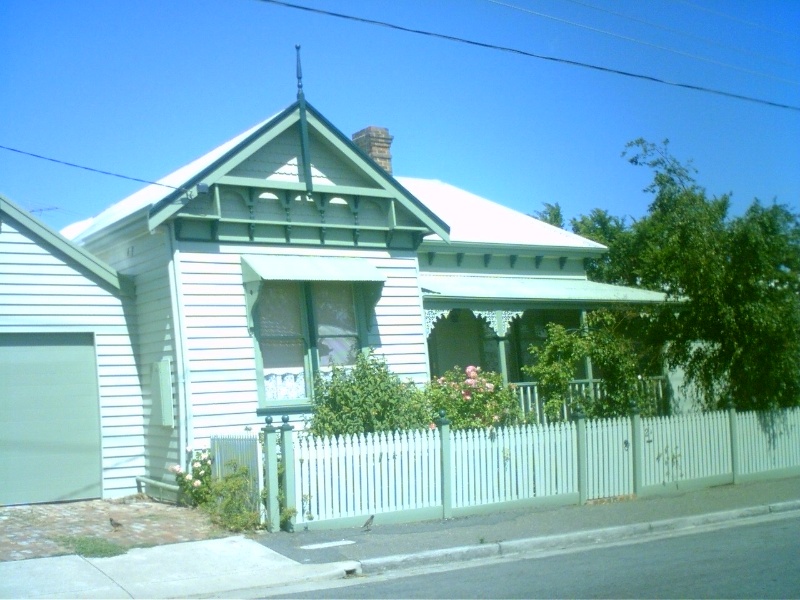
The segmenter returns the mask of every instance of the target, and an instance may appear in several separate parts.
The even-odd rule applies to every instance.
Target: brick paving
[[[0,507],[0,562],[69,554],[73,552],[65,538],[87,537],[104,539],[126,549],[224,537],[228,532],[213,525],[204,511],[157,502],[145,496],[136,495],[114,500],[97,500]],[[117,531],[110,525],[110,516],[123,525]]]

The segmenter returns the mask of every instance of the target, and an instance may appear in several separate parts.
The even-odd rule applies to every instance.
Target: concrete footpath
[[[408,524],[382,524],[378,514],[370,530],[356,529],[267,533],[130,550],[127,554],[110,558],[89,558],[66,556],[0,563],[0,598],[135,598],[196,597],[256,597],[284,586],[408,567],[619,541],[637,537],[680,531],[755,516],[796,511],[800,517],[800,477],[707,489],[666,496],[576,506],[517,510],[454,519]]]

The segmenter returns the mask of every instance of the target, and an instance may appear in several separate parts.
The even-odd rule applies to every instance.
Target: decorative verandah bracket
[[[424,329],[426,338],[430,336],[436,323],[440,318],[449,316],[451,309],[424,309]]]
[[[498,337],[505,337],[512,319],[522,316],[523,311],[495,310],[472,310],[475,316],[484,320]],[[424,309],[424,326],[426,338],[430,336],[435,326],[437,321],[441,318],[449,316],[453,309]]]

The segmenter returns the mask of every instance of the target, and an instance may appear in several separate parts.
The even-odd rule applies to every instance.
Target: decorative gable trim
[[[334,244],[388,246],[396,243],[417,247],[425,235],[434,233],[445,240],[449,239],[449,228],[443,221],[388,174],[309,104],[298,101],[251,133],[186,181],[182,186],[153,205],[148,214],[148,226],[150,230],[171,219],[187,221],[189,228],[179,224],[175,229],[186,239],[220,241],[224,239],[226,224],[232,241],[271,243]],[[234,169],[293,127],[298,127],[300,148],[297,180],[277,180],[230,174]],[[310,138],[312,134],[335,151],[353,166],[368,184],[353,186],[314,182],[311,172]],[[384,221],[380,226],[371,228],[359,222],[357,213],[362,199],[385,199],[388,206]],[[325,219],[326,201],[343,194],[349,196],[354,219],[350,224],[326,224]],[[250,213],[229,220],[221,213],[220,190],[237,190]],[[254,212],[255,200],[263,194],[272,194],[284,205],[287,213],[279,218],[258,218]],[[305,222],[295,223],[290,212],[292,194],[301,194],[315,203],[319,213]],[[203,200],[202,195],[207,191],[211,194],[210,209],[194,215],[189,206]],[[346,240],[331,233],[346,227],[351,231]],[[403,209],[407,221],[399,222],[398,207]],[[282,228],[281,240],[276,239],[275,227]],[[397,242],[396,232],[404,232],[404,241]],[[303,232],[302,228],[311,229],[315,233]]]

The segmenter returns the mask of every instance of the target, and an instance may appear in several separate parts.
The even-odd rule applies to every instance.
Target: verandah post
[[[576,407],[572,413],[572,417],[576,424],[577,475],[578,483],[579,504],[582,505],[587,502],[588,488],[588,462],[586,430],[585,416],[581,407]]]
[[[296,495],[295,483],[294,462],[293,428],[289,423],[289,418],[287,414],[282,417],[281,436],[281,450],[283,466],[282,487],[284,498],[284,503],[283,510],[287,518],[280,524],[288,531],[293,531],[294,527],[296,511],[295,501]]]
[[[442,517],[445,519],[452,517],[452,487],[450,426],[450,422],[446,417],[444,409],[439,411],[439,418],[434,421],[439,429],[440,441],[441,465],[441,487]]]
[[[266,491],[265,496],[266,519],[266,524],[269,531],[275,531],[279,528],[280,520],[280,511],[278,497],[279,493],[278,474],[277,439],[277,428],[272,426],[272,417],[268,415],[265,419],[266,425],[262,430],[264,435],[263,450],[264,459],[263,462],[266,473],[265,480]]]

